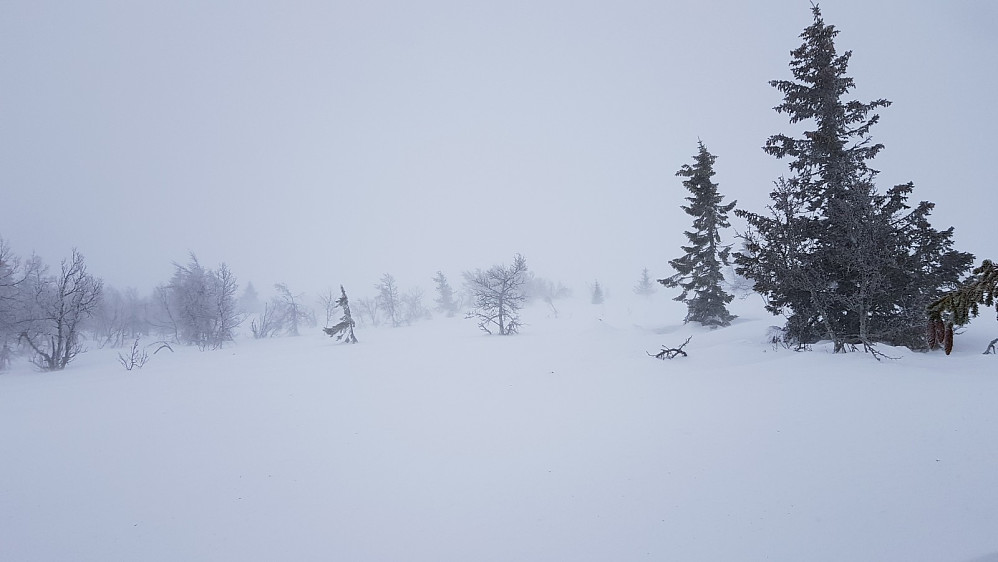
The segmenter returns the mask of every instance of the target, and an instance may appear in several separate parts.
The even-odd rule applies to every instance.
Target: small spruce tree
[[[458,311],[458,304],[455,299],[454,292],[448,281],[442,271],[438,271],[432,280],[436,283],[436,290],[438,295],[435,300],[437,310],[446,314],[446,316],[451,317]]]
[[[341,297],[336,301],[336,305],[344,311],[339,323],[331,327],[322,328],[327,335],[336,338],[339,342],[344,340],[349,343],[357,343],[358,341],[354,333],[355,322],[352,317],[349,305],[348,298],[342,285],[341,286]]]
[[[722,206],[723,197],[718,192],[718,186],[710,180],[715,173],[713,167],[716,157],[709,152],[701,140],[698,153],[694,158],[694,166],[684,164],[676,175],[687,178],[682,185],[693,194],[685,199],[690,203],[681,208],[694,218],[693,231],[684,232],[690,244],[682,247],[684,255],[669,262],[677,273],[658,282],[669,288],[681,287],[682,293],[673,300],[687,303],[688,312],[684,322],[695,321],[707,326],[727,326],[736,317],[728,312],[726,306],[734,298],[722,289],[721,284],[723,280],[722,265],[728,265],[730,246],[720,246],[720,229],[730,227],[726,215],[734,208],[736,201]]]
[[[605,295],[601,285],[597,279],[592,287],[591,292],[591,303],[596,305],[603,304],[605,299]]]
[[[650,275],[648,268],[643,268],[641,277],[633,289],[635,294],[643,296],[647,296],[655,293],[656,289],[653,281]]]

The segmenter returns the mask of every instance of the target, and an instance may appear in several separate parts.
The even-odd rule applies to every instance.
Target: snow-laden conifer
[[[330,336],[335,338],[339,341],[345,341],[349,343],[357,343],[358,341],[354,333],[355,322],[352,318],[348,298],[342,285],[341,286],[341,297],[336,301],[336,305],[343,311],[343,315],[338,323],[331,327],[323,328],[323,331]]]
[[[685,232],[689,245],[683,247],[684,255],[669,262],[677,273],[658,282],[671,288],[679,287],[683,290],[674,300],[685,302],[689,308],[684,322],[696,321],[706,326],[727,326],[736,317],[728,312],[726,306],[734,297],[726,293],[721,286],[723,280],[722,265],[728,265],[730,246],[721,246],[720,229],[729,227],[727,215],[735,206],[735,202],[722,204],[723,196],[719,194],[717,185],[711,179],[715,174],[713,166],[716,159],[700,141],[698,154],[694,158],[694,165],[684,164],[676,175],[687,178],[682,185],[692,194],[685,199],[690,203],[682,207],[686,213],[694,218],[692,231]]]
[[[952,250],[952,229],[937,231],[926,220],[933,204],[924,201],[913,209],[907,202],[912,184],[898,185],[881,195],[874,184],[878,172],[868,165],[884,146],[873,142],[869,131],[879,120],[876,110],[891,105],[885,98],[867,102],[844,99],[856,85],[846,73],[851,51],[838,55],[834,44],[838,31],[823,21],[819,7],[812,7],[814,22],[802,32],[803,45],[791,52],[792,80],[775,80],[770,83],[785,96],[775,110],[806,129],[798,138],[780,133],[769,137],[763,149],[774,157],[789,159],[790,176],[778,178],[767,215],[736,210],[748,223],[744,251],[735,255],[738,273],[752,280],[756,291],[765,295],[770,313],[787,316],[787,339],[801,346],[824,338],[833,342],[836,353],[860,343],[867,350],[877,341],[924,348],[925,306],[951,286],[972,266],[973,255]]]

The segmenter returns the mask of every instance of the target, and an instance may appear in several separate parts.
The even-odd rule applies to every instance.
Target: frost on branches
[[[524,286],[527,280],[527,266],[524,256],[516,254],[511,265],[495,265],[487,270],[478,269],[472,272],[465,272],[465,280],[473,297],[474,307],[465,318],[478,320],[478,327],[489,334],[511,335],[518,332],[520,325],[519,312],[526,300]]]
[[[338,323],[331,327],[322,328],[327,335],[335,338],[339,341],[344,341],[348,343],[357,343],[358,341],[354,333],[355,322],[352,318],[348,298],[342,285],[341,286],[341,296],[336,302],[336,306],[343,310],[343,315]]]

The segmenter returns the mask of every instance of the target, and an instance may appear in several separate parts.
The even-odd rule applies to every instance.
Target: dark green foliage
[[[791,68],[795,81],[771,81],[785,98],[775,111],[789,115],[790,122],[812,124],[799,139],[778,133],[767,140],[764,150],[778,158],[788,158],[791,177],[778,179],[767,215],[735,211],[750,224],[745,237],[745,251],[735,255],[736,271],[754,281],[756,290],[766,296],[769,312],[787,315],[787,337],[802,345],[822,339],[832,340],[836,351],[844,351],[848,345],[884,342],[918,348],[925,347],[925,306],[955,284],[972,263],[973,256],[952,250],[952,229],[937,232],[927,221],[934,204],[923,202],[913,209],[906,203],[914,187],[909,182],[880,195],[875,188],[876,171],[867,164],[884,147],[871,141],[870,130],[880,117],[872,112],[891,103],[882,99],[867,103],[842,100],[855,84],[845,73],[851,53],[835,54],[835,28],[824,24],[818,7],[813,7],[814,23],[802,32],[803,45],[792,52]]]
[[[927,306],[930,320],[942,320],[945,314],[950,322],[959,325],[969,324],[970,319],[979,315],[979,305],[989,307],[994,306],[998,295],[998,267],[990,260],[984,260],[981,266],[973,270],[973,277],[954,290],[947,293]]]
[[[327,335],[335,338],[339,341],[344,340],[349,343],[357,343],[358,341],[354,333],[355,322],[353,321],[347,296],[341,284],[341,297],[336,301],[336,305],[343,310],[343,315],[339,323],[331,327],[322,328]]]
[[[690,244],[682,247],[684,255],[669,262],[677,273],[658,282],[669,288],[679,287],[683,292],[673,300],[684,302],[689,306],[685,322],[694,321],[706,326],[727,326],[735,317],[728,312],[726,306],[734,298],[722,289],[723,275],[721,269],[723,265],[728,265],[730,246],[720,246],[720,229],[729,227],[727,216],[736,203],[722,204],[723,196],[718,193],[718,186],[710,180],[715,173],[713,167],[716,158],[700,141],[698,154],[694,158],[694,165],[683,165],[676,175],[687,178],[682,184],[692,195],[685,199],[690,203],[682,207],[687,214],[694,217],[693,230],[684,232]]]

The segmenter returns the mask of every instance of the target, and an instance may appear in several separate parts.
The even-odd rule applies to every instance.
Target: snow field
[[[765,344],[765,326],[776,323],[752,298],[733,302],[732,312],[742,316],[731,327],[712,331],[661,318],[682,319],[682,309],[659,294],[651,302],[625,297],[596,307],[582,301],[557,301],[558,316],[542,303],[525,310],[526,327],[515,337],[484,336],[470,320],[441,318],[402,328],[358,329],[359,345],[338,344],[318,331],[295,338],[244,340],[217,352],[181,348],[156,354],[142,370],[126,371],[115,361],[117,350],[92,350],[60,373],[37,373],[23,363],[0,379],[0,560],[972,560],[998,553],[998,358],[979,354],[998,328],[988,314],[960,336],[953,356],[884,349],[897,360],[876,361],[862,353],[835,356],[820,345],[804,354]],[[678,346],[690,335],[689,357],[663,362],[646,356],[663,345]]]

